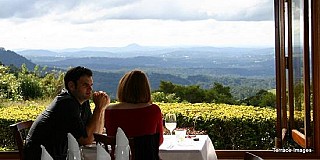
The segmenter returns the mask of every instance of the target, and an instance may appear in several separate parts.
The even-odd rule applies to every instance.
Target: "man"
[[[67,133],[71,133],[77,140],[80,145],[90,144],[94,141],[93,132],[101,133],[104,125],[104,112],[107,106],[110,102],[108,95],[104,92],[96,92],[92,94],[93,87],[92,71],[86,68],[78,66],[67,71],[64,80],[65,87],[62,91],[53,101],[45,111],[39,115],[33,124],[28,134],[26,142],[25,153],[26,160],[41,160],[41,150],[40,145],[42,144],[53,158],[55,160],[66,160],[68,144]],[[93,113],[91,112],[89,102],[90,97],[92,96],[95,107]]]

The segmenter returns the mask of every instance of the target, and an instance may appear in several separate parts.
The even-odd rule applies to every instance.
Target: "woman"
[[[107,132],[107,136],[116,136],[117,128],[119,127],[124,131],[127,137],[136,137],[145,135],[149,135],[158,133],[160,135],[159,140],[159,144],[162,144],[163,140],[163,127],[162,114],[160,108],[156,104],[152,104],[151,99],[151,91],[148,79],[145,73],[139,70],[134,70],[127,73],[120,79],[117,92],[118,103],[116,104],[109,105],[105,112],[105,125]]]

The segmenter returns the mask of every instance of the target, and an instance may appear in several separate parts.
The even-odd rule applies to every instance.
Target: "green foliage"
[[[12,100],[19,100],[23,99],[25,100],[42,98],[47,97],[52,97],[56,96],[61,89],[63,85],[63,79],[64,73],[56,71],[52,71],[49,73],[43,73],[44,69],[40,70],[39,66],[35,66],[34,71],[29,71],[27,67],[23,64],[20,69],[12,67],[7,67],[0,64],[0,98]]]
[[[163,92],[153,92],[152,94],[152,98],[153,102],[161,102],[172,103],[179,102],[180,98],[178,97],[176,97],[175,93],[170,94],[166,94]]]
[[[47,73],[43,78],[41,78],[40,84],[42,87],[43,94],[45,97],[49,97],[53,98],[54,97],[60,92],[63,87],[64,83],[64,73],[60,71],[52,71],[51,73]]]
[[[42,100],[39,104],[39,102],[29,101],[16,101],[14,102],[10,101],[6,101],[8,102],[3,102],[5,106],[0,106],[0,148],[6,148],[6,150],[11,150],[16,149],[16,148],[11,130],[10,131],[9,125],[10,125],[17,122],[29,120],[35,120],[35,119],[39,113],[40,114],[45,108],[45,106],[49,103],[47,102],[43,102]]]
[[[11,73],[9,73],[9,68],[2,65],[0,65],[0,99],[5,99],[16,100],[21,99],[21,96],[18,87],[19,89],[20,84],[17,80],[15,75]]]
[[[275,108],[276,102],[276,97],[274,93],[269,92],[265,90],[259,90],[257,94],[254,96],[252,96],[241,101],[243,104],[255,106],[266,107],[271,107]]]
[[[179,128],[190,127],[195,127],[196,130],[205,131],[211,139],[216,149],[232,149],[236,150],[247,149],[272,149],[274,145],[276,115],[276,109],[248,106],[230,105],[225,104],[205,103],[157,103],[160,107],[163,114],[171,112],[177,114],[177,123]],[[10,150],[15,149],[13,138],[10,130],[9,129],[9,125],[18,121],[33,120],[43,111],[49,102],[20,101],[22,103],[12,102],[0,107],[0,144],[4,144],[0,148],[3,147]],[[303,117],[301,111],[296,111],[295,114],[295,121],[303,124]]]
[[[212,103],[210,102],[219,103],[234,104],[235,102],[230,92],[230,87],[224,87],[222,84],[218,83],[214,83],[212,88],[205,90],[207,89],[201,89],[199,85],[195,85],[185,86],[174,84],[172,82],[160,81],[160,86],[158,91],[162,92],[165,94],[171,94],[175,93],[176,96],[179,97],[180,101],[178,102],[186,101],[192,103],[201,103],[203,102]]]
[[[224,87],[222,84],[218,83],[214,83],[214,86],[206,91],[207,91],[206,97],[206,101],[205,102],[223,103],[230,104],[234,104],[235,102],[232,95],[231,95],[230,91],[230,87]]]
[[[195,85],[187,86],[183,86],[177,85],[175,88],[175,92],[177,96],[181,98],[181,99],[191,103],[204,102],[205,100],[205,94],[204,90],[199,87],[201,86]]]
[[[303,107],[302,105],[304,100],[304,86],[302,81],[296,80],[294,83],[293,89],[294,95],[295,102],[294,100],[295,105],[294,103],[295,109],[296,109],[300,111],[304,108]]]
[[[28,73],[28,70],[25,65],[22,65],[21,70],[21,71],[18,75],[18,81],[20,81],[20,85],[21,95],[22,96],[24,100],[34,99],[39,98],[43,96],[42,90],[40,84],[40,80],[41,78],[37,75]],[[36,72],[38,68],[35,68],[35,70]]]
[[[231,149],[235,150],[250,149],[260,149],[265,150],[273,148],[275,144],[274,139],[276,136],[275,126],[276,118],[276,109],[248,106],[231,105],[225,104],[203,103],[197,103],[193,104],[187,103],[159,103],[163,114],[175,112],[177,116],[177,127],[194,127],[198,130],[203,130],[209,135],[216,149]],[[303,118],[299,118],[295,119],[300,123],[303,123]]]

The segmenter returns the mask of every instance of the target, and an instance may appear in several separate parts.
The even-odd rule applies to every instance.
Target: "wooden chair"
[[[29,130],[33,122],[34,121],[27,121],[23,122],[20,122],[10,125],[10,127],[13,133],[14,138],[18,148],[20,160],[24,160],[24,152],[25,140]]]
[[[130,138],[128,138],[131,152],[130,155],[130,160],[136,160],[134,159],[145,160],[159,160],[159,155],[158,157],[159,151],[159,134],[155,134],[153,135],[148,135]],[[109,136],[102,134],[94,133],[94,137],[97,144],[98,143],[103,144],[106,150],[110,155],[112,160],[114,160],[115,159],[114,154],[116,142],[116,137],[114,136]]]
[[[264,159],[252,153],[248,152],[246,152],[244,158],[244,160],[262,160]]]

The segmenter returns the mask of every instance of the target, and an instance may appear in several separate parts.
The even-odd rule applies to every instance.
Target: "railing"
[[[278,152],[271,150],[216,150],[216,153],[219,160],[224,159],[243,159],[245,152],[250,152],[259,156],[265,159],[319,159],[320,155],[318,155],[315,153],[292,152],[279,152],[283,150],[278,150]],[[16,151],[10,151],[6,152],[0,152],[0,160],[19,160],[19,153]]]

